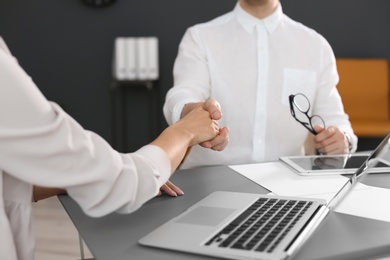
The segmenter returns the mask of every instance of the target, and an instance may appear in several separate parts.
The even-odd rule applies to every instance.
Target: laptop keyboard
[[[226,247],[245,250],[250,250],[262,252],[267,252],[271,253],[294,226],[313,203],[309,201],[291,200],[268,198],[260,198],[255,202],[245,211],[209,241],[205,245],[209,245],[217,243],[219,247]]]

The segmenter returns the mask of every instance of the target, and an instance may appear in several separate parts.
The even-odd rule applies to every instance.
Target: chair
[[[349,116],[350,121],[354,130],[355,134],[359,137],[377,138],[386,136],[390,131],[389,106],[389,72],[388,61],[385,59],[371,59],[349,58],[336,58],[338,72],[340,77],[340,81],[337,87],[343,102],[345,111]]]

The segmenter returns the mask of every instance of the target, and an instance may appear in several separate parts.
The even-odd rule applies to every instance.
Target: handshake
[[[217,151],[221,151],[225,149],[229,142],[229,128],[227,127],[220,128],[217,121],[222,118],[222,113],[220,105],[215,99],[209,98],[204,102],[188,103],[183,107],[181,115],[182,120],[192,112],[200,108],[208,112],[213,122],[218,128],[218,134],[214,137],[209,140],[205,141],[199,143],[202,147],[211,149]]]

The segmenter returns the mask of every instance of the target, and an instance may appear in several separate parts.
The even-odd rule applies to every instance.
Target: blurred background
[[[181,38],[188,27],[211,19],[233,9],[237,0],[117,0],[114,4],[104,8],[91,8],[79,0],[1,0],[0,5],[0,33],[19,62],[49,100],[57,102],[85,128],[96,132],[114,146],[113,139],[124,143],[118,148],[124,152],[133,152],[152,139],[168,125],[161,114],[166,92],[172,87],[172,68]],[[316,30],[326,38],[334,49],[336,57],[369,58],[381,58],[390,59],[390,0],[281,0],[284,12],[292,18]],[[156,36],[159,40],[159,79],[152,84],[157,91],[156,109],[152,111],[149,102],[149,91],[142,87],[135,87],[122,94],[126,102],[126,138],[118,138],[118,132],[112,127],[117,99],[111,99],[113,78],[112,71],[114,41],[116,37],[141,37],[144,36]],[[77,232],[56,197],[34,204],[37,234],[37,259],[77,259],[79,255]],[[381,137],[360,137],[359,150],[368,150],[376,146]],[[150,112],[156,122],[150,125]]]
[[[114,39],[121,36],[128,37],[157,36],[159,40],[160,79],[153,83],[158,92],[157,112],[153,112],[148,104],[150,98],[146,88],[136,87],[125,93],[127,117],[126,142],[122,151],[133,151],[150,141],[167,125],[161,113],[166,91],[172,86],[172,72],[173,64],[181,38],[188,27],[197,23],[204,22],[233,9],[236,0],[199,0],[195,1],[177,0],[117,0],[114,4],[104,8],[90,8],[80,0],[41,0],[37,1],[17,0],[2,0],[0,4],[0,34],[8,45],[11,51],[48,99],[57,102],[85,128],[95,131],[112,144],[116,133],[112,128],[111,98],[112,66]],[[390,58],[390,15],[390,0],[281,0],[284,12],[292,18],[316,30],[329,41],[337,57],[378,58]],[[152,126],[148,119],[152,112],[156,123]],[[370,148],[362,138],[360,149]],[[376,146],[376,139],[371,139],[371,145]]]

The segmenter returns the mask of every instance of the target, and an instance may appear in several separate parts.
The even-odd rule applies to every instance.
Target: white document
[[[113,70],[113,77],[118,80],[125,80],[126,78],[126,38],[124,37],[119,37],[115,39],[114,48]]]
[[[316,198],[324,198],[323,195],[335,193],[344,185],[347,180],[347,178],[340,175],[324,176],[302,176],[297,174],[287,166],[280,162],[270,162],[268,163],[250,164],[229,166],[229,167],[265,188],[278,195],[285,196],[310,196]]]
[[[388,189],[381,188],[369,186],[358,183],[358,187],[353,189],[341,203],[336,207],[335,211],[337,212],[359,216],[383,221],[390,222],[390,190]]]
[[[277,195],[319,198],[325,199],[329,202],[333,197],[349,179],[340,175],[324,176],[303,176],[299,175],[281,162],[270,162],[268,163],[251,164],[228,166],[232,169],[253,181]],[[344,201],[336,209],[337,212],[390,222],[390,208],[389,204],[390,194],[390,190],[365,185],[358,183]]]

